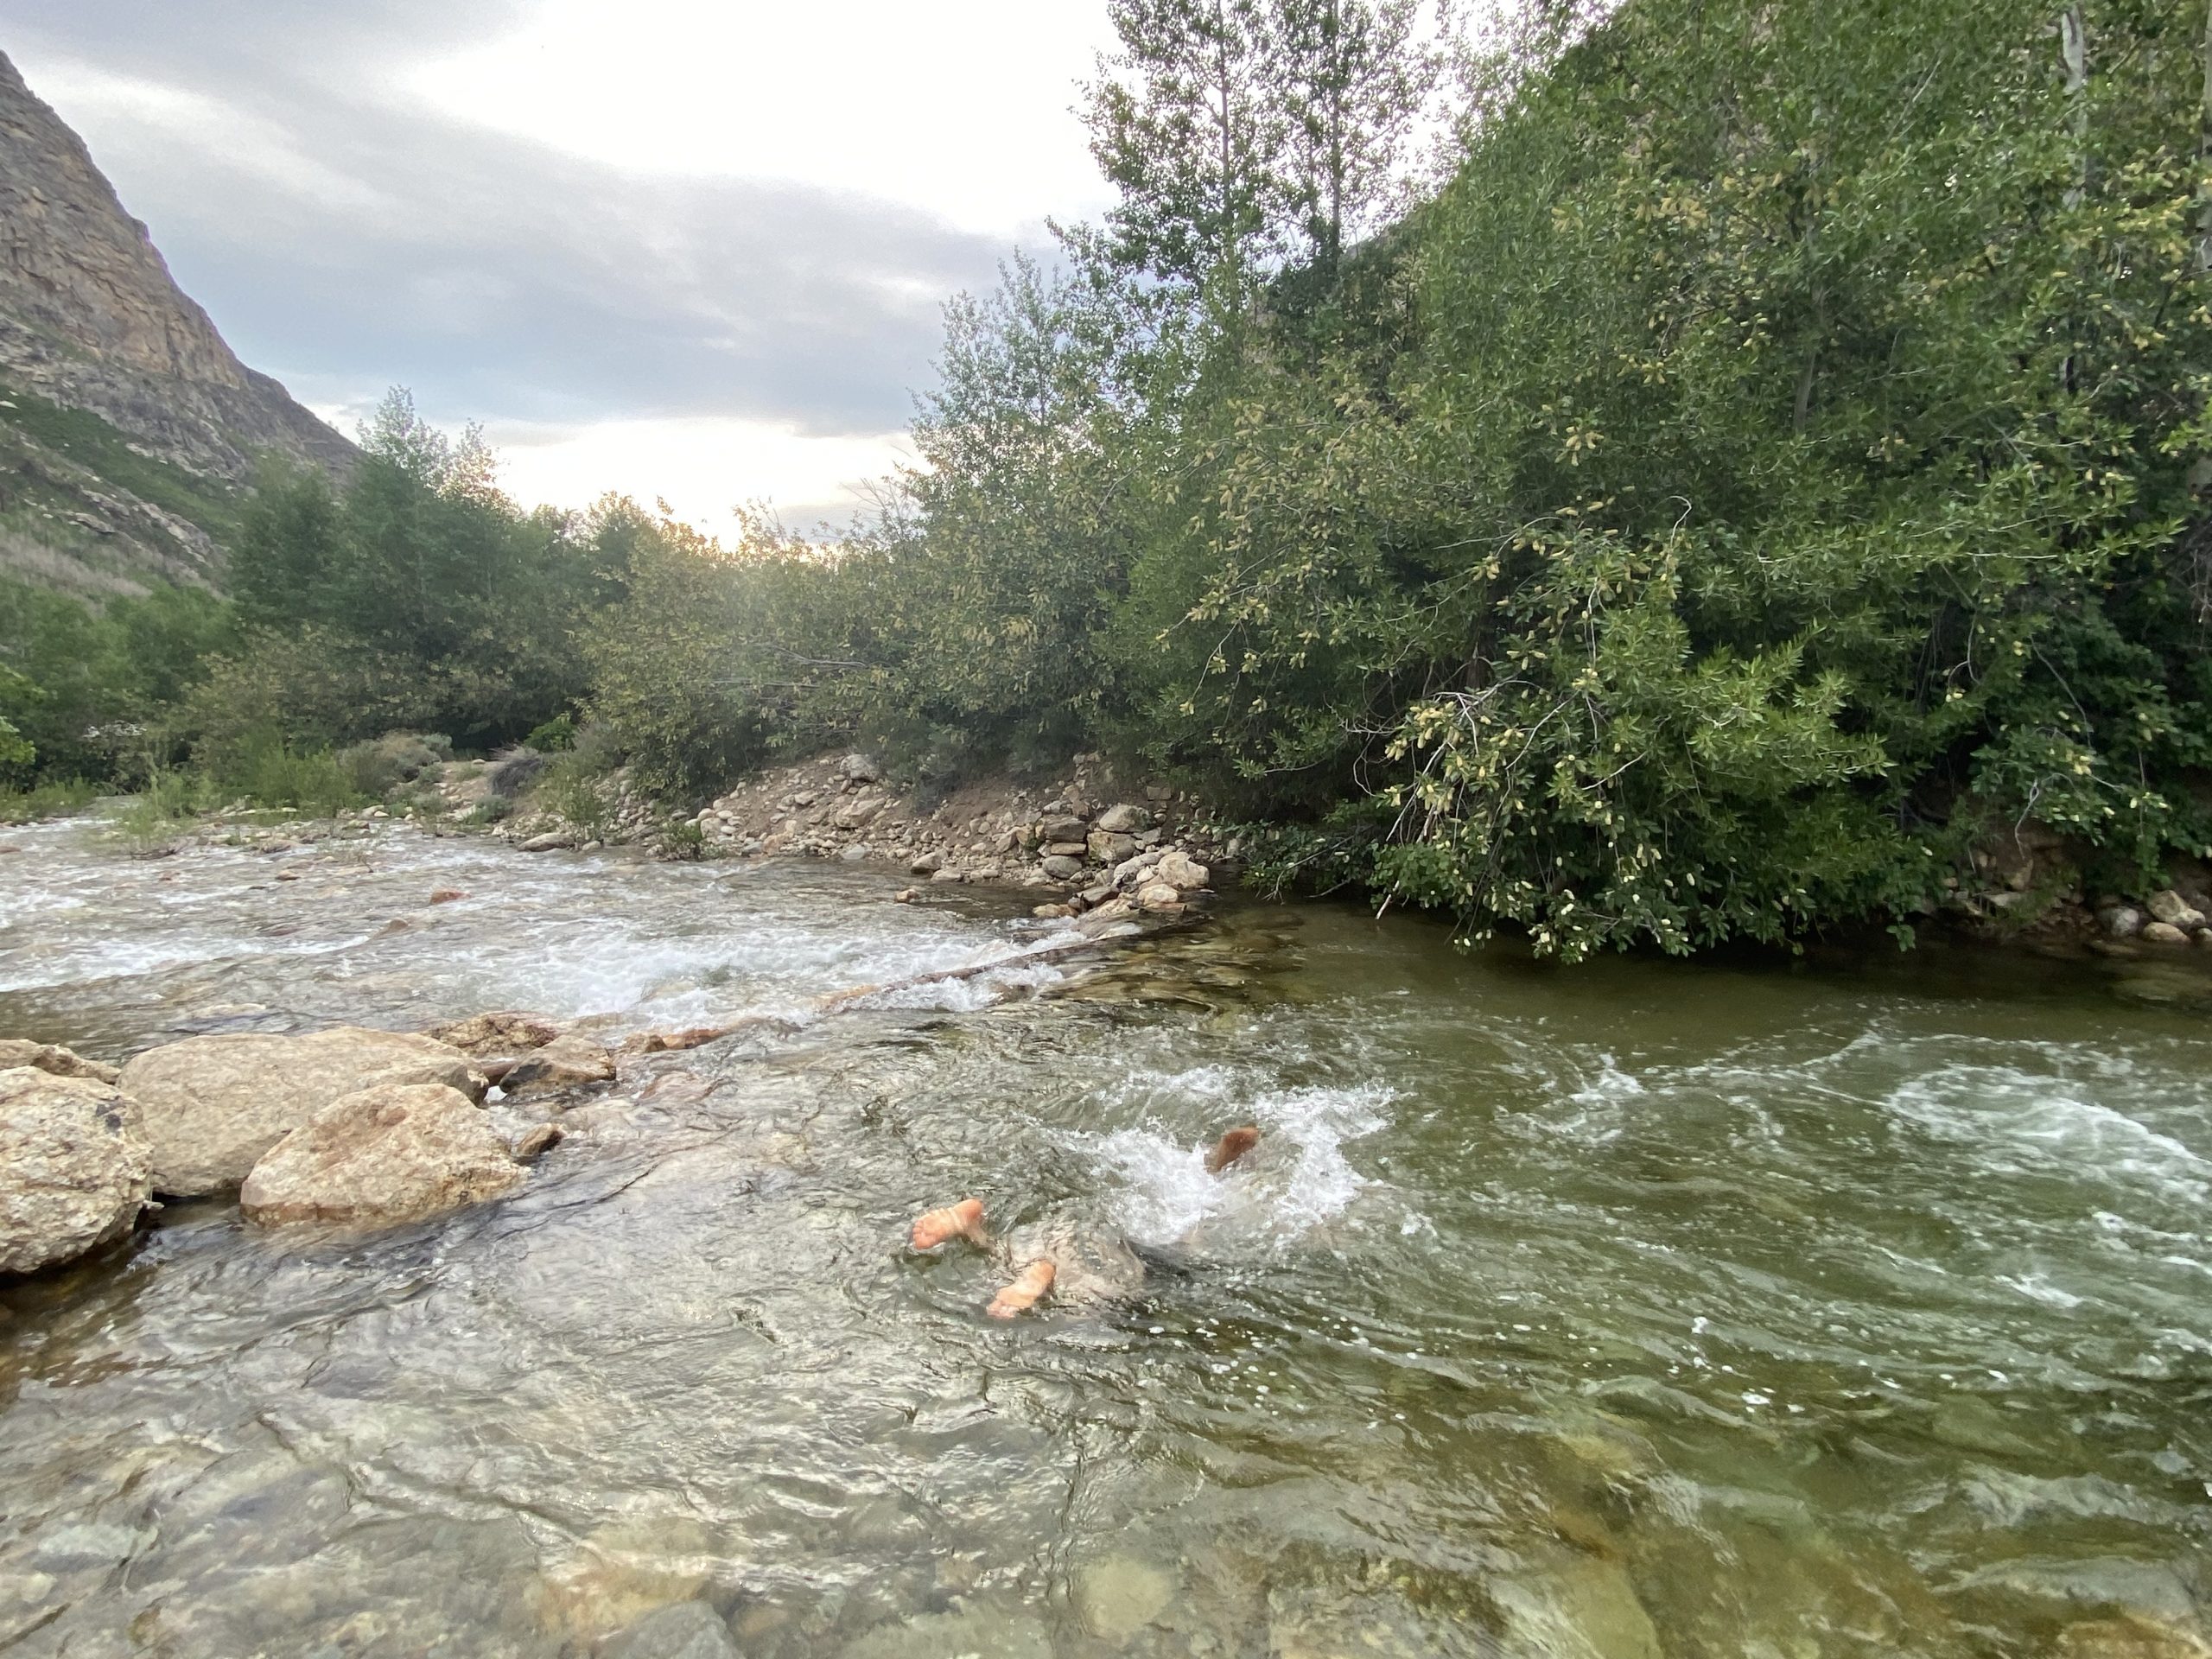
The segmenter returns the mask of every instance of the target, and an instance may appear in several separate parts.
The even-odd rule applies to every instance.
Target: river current
[[[588,1656],[661,1607],[696,1601],[751,1659],[1155,1656],[2157,1656],[2194,1654],[2212,1602],[2212,1016],[2194,974],[1954,957],[1547,967],[1505,948],[1464,956],[1425,920],[1230,901],[1198,929],[812,1018],[817,995],[959,964],[1051,936],[1014,895],[938,887],[902,906],[887,871],[811,863],[653,865],[612,853],[537,855],[397,828],[269,855],[220,846],[133,861],[84,822],[14,832],[0,867],[0,1028],[112,1060],[176,1035],[352,1022],[410,1029],[490,1007],[526,1007],[614,1033],[785,1012],[791,1024],[636,1065],[510,1199],[381,1234],[252,1229],[226,1203],[171,1206],[123,1253],[0,1290],[0,1654]],[[1014,1234],[1129,1242],[1147,1269],[1004,1324],[981,1314],[1005,1264],[957,1247],[923,1259],[903,1247],[916,1212],[973,1193]],[[1224,1179],[1204,1173],[1205,1146],[1245,1121],[1265,1139]]]

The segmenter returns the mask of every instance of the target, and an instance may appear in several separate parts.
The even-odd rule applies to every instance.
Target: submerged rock
[[[246,1218],[266,1225],[311,1221],[377,1226],[423,1219],[500,1195],[521,1183],[524,1173],[475,1104],[463,1093],[441,1084],[386,1084],[353,1093],[332,1103],[285,1136],[256,1163],[241,1188],[240,1204]]]
[[[276,1142],[334,1101],[384,1084],[437,1084],[464,1092],[470,1087],[467,1061],[455,1049],[426,1036],[350,1027],[298,1036],[238,1033],[197,1037],[154,1048],[130,1059],[121,1071],[121,1090],[137,1105],[143,1135],[152,1152],[154,1192],[176,1197],[200,1196],[235,1188]]]
[[[0,1274],[26,1274],[65,1262],[128,1235],[150,1197],[151,1155],[138,1129],[135,1108],[111,1081],[57,1074],[35,1066],[16,1065],[0,1071]]]
[[[601,1650],[603,1659],[740,1659],[741,1651],[722,1618],[703,1601],[691,1600],[661,1608],[610,1639]]]
[[[899,1623],[878,1626],[846,1644],[843,1659],[1052,1659],[1053,1646],[1042,1622],[1026,1608],[1001,1608],[972,1603],[957,1611],[918,1614]]]
[[[1161,1568],[1130,1556],[1116,1556],[1089,1564],[1076,1574],[1071,1599],[1086,1630],[1093,1636],[1120,1646],[1167,1610],[1175,1599],[1178,1588],[1172,1575]]]
[[[2053,1659],[2212,1659],[2212,1642],[2199,1631],[2133,1613],[2072,1624],[2062,1630],[2053,1649]]]
[[[540,1098],[613,1080],[616,1074],[615,1057],[603,1046],[583,1036],[564,1035],[526,1055],[501,1081],[505,1095],[512,1099]]]
[[[68,1048],[18,1039],[0,1039],[0,1069],[29,1066],[58,1077],[81,1078],[113,1084],[119,1081],[119,1069],[82,1058]]]
[[[487,1011],[459,1021],[429,1028],[425,1034],[475,1058],[502,1056],[543,1047],[562,1036],[560,1026],[544,1015],[513,1010]]]

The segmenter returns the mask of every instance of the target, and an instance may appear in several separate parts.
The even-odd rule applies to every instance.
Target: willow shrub
[[[1135,585],[1186,588],[1150,713],[1160,754],[1233,768],[1262,795],[1360,783],[1330,855],[1382,892],[1458,912],[1473,934],[1510,918],[1561,955],[1647,939],[1679,950],[1732,936],[1783,939],[1819,919],[1909,913],[1970,836],[2032,815],[2125,873],[2209,839],[2185,781],[2207,759],[2206,582],[2189,472],[2205,446],[2202,367],[2212,357],[2200,249],[2202,7],[2088,3],[2086,77],[2069,77],[2052,4],[2004,0],[1916,7],[1630,0],[1485,125],[1454,183],[1419,219],[1403,280],[1413,331],[1401,351],[1251,352],[1236,407],[1213,414],[1184,527],[1139,569]]]

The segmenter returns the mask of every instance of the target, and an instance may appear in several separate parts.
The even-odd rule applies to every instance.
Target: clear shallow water
[[[1575,971],[1451,953],[1440,930],[1331,910],[1249,907],[1086,972],[1035,968],[1017,995],[978,984],[648,1063],[506,1203],[375,1236],[256,1232],[221,1205],[174,1209],[124,1256],[0,1294],[0,1652],[83,1655],[580,1655],[658,1605],[702,1599],[753,1655],[2085,1655],[2123,1612],[2177,1654],[2211,1605],[2212,1095],[2200,981],[1935,957],[1804,968],[1605,962]],[[499,1005],[626,1025],[691,1025],[969,960],[1048,937],[1007,899],[963,893],[898,907],[886,874],[814,865],[661,867],[416,837],[133,863],[73,826],[17,834],[0,868],[0,1027],[118,1058],[165,1034],[353,1020],[404,1027]],[[1005,1265],[971,1253],[918,1261],[898,1248],[913,1212],[973,1192],[1020,1240],[1140,1244],[1149,1260],[1010,1327],[979,1314]],[[1251,1120],[1268,1139],[1227,1180],[1203,1174],[1201,1148],[1225,1125]]]

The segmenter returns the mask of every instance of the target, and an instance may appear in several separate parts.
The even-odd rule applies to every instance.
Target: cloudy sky
[[[576,505],[609,488],[669,499],[684,517],[720,524],[734,503],[766,497],[795,525],[849,512],[855,487],[895,462],[913,390],[927,385],[944,297],[993,282],[996,263],[1015,246],[1045,247],[1044,219],[1090,216],[1108,200],[1070,105],[1109,34],[1103,0],[0,0],[0,47],[71,125],[238,353],[347,431],[390,385],[405,385],[440,424],[484,423],[518,498]]]

